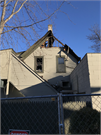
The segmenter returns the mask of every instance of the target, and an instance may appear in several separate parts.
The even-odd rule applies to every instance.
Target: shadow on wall
[[[53,89],[48,86],[50,85],[47,84],[42,83],[28,87],[27,85],[25,89],[22,89],[20,90],[21,92],[22,93],[26,96],[37,96],[50,95],[56,95],[57,93],[57,92],[53,87]]]
[[[0,88],[1,92],[1,98],[6,98],[6,96],[5,93],[6,95],[4,88]]]
[[[59,76],[49,79],[48,81],[50,84],[54,84],[55,86],[56,82],[58,84],[62,81],[70,81],[70,75],[66,76],[59,75]],[[57,72],[57,74],[58,74],[58,73]],[[60,73],[59,72],[59,74],[60,74]]]
[[[70,81],[70,75],[66,76],[61,76],[63,75],[59,76],[49,79],[48,82],[58,91],[56,92],[60,92],[62,90],[72,90],[72,87]]]
[[[9,89],[9,93],[8,97],[25,97],[15,86],[11,83],[10,82]]]
[[[101,94],[101,87],[91,87],[90,90],[91,88],[91,93]]]
[[[62,80],[67,81],[69,80],[69,76],[63,77],[64,76],[60,76],[53,78],[49,80],[49,83],[51,86],[48,85],[48,83],[45,83],[43,82],[36,85],[35,86],[33,81],[33,86],[29,86],[25,84],[25,86],[21,86],[21,87],[25,87],[24,89],[18,90],[16,85],[14,86],[10,81],[9,90],[9,95],[7,97],[17,97],[32,96],[36,96],[51,95],[56,95],[58,93],[57,89],[58,88],[53,86],[54,85],[56,86],[56,83],[54,82],[58,82],[57,84],[60,88],[60,81]],[[6,97],[5,95],[3,91],[2,92],[2,98]]]
[[[57,91],[57,86],[56,88],[57,84],[59,88],[60,86],[61,81],[64,81],[62,80],[69,82],[69,75],[64,77],[62,76],[60,76],[49,79],[48,81],[51,86],[55,85],[56,86],[53,88],[53,89],[49,87],[47,84],[43,83],[43,82],[36,85],[35,85],[29,87],[26,85],[25,87],[27,88],[23,89],[20,90],[22,94],[24,94],[26,96],[35,96],[50,95],[56,95],[58,91]],[[54,90],[54,88],[55,88],[56,90]],[[34,84],[34,82],[32,83]]]
[[[92,103],[93,109],[95,109],[100,112],[101,112],[101,89],[100,87],[91,87],[91,94],[100,94],[99,96],[91,96],[92,98]]]

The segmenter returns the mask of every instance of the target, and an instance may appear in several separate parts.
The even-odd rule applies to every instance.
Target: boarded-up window
[[[64,57],[57,57],[57,72],[61,73],[65,73],[66,72],[65,67],[65,61]]]

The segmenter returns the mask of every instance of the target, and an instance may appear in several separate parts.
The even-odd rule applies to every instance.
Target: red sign
[[[16,135],[28,135],[29,133],[29,131],[19,130],[10,130],[9,134]]]

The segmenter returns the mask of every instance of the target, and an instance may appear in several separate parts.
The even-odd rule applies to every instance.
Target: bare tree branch
[[[0,4],[4,2],[3,0],[0,0]]]
[[[56,2],[54,7],[52,2],[52,4],[47,1],[47,3],[45,2],[43,1],[42,3],[38,1],[34,0],[33,1],[27,0],[0,0],[0,5],[2,5],[2,13],[0,23],[0,33],[2,45],[3,46],[7,48],[8,44],[11,49],[11,46],[17,48],[15,49],[19,48],[17,46],[19,42],[19,47],[23,46],[21,43],[22,42],[28,46],[28,47],[32,45],[34,41],[36,41],[40,37],[38,33],[39,32],[41,32],[38,30],[43,30],[43,28],[46,29],[46,27],[47,26],[43,25],[46,20],[49,20],[48,23],[51,22],[54,24],[53,16],[55,20],[56,19],[56,15],[55,13],[60,10],[62,13],[67,15],[68,17],[69,18],[68,14],[66,14],[63,10],[63,13],[60,9],[61,7],[65,2],[65,0],[60,2],[59,3],[59,4],[56,9]],[[46,4],[44,5],[42,7],[42,4]],[[46,3],[47,4],[49,5],[47,7]],[[70,5],[70,3],[67,4]],[[57,3],[58,5],[58,2]]]
[[[5,6],[6,6],[13,0],[9,0],[6,4]]]
[[[69,15],[65,12],[60,10],[60,12],[65,13],[63,14],[67,14],[66,15],[71,22],[75,25],[75,23],[70,19]]]
[[[18,2],[18,0],[16,0],[14,7],[12,11],[13,14],[14,12]]]
[[[57,12],[63,4],[65,2],[63,1],[61,5],[60,4],[59,8],[54,11],[51,15],[44,19],[37,22],[33,23],[29,25],[21,26],[13,27],[12,29],[5,31],[2,33],[0,34],[3,34],[11,31],[15,29],[21,28],[25,28],[30,27],[41,22],[43,22],[47,20]],[[9,27],[10,27],[10,26],[9,25]],[[11,27],[12,27],[12,26],[11,25]]]
[[[4,18],[6,10],[6,0],[4,0],[3,9],[1,19],[1,21],[4,21]]]
[[[92,33],[91,35],[87,36],[87,38],[93,42],[95,43],[90,47],[92,49],[96,52],[101,52],[101,40],[100,29],[98,25],[97,24],[95,25],[89,29]]]
[[[27,0],[24,1],[21,5],[18,10],[14,12],[15,8],[17,4],[18,0],[17,0],[14,6],[13,10],[11,14],[4,22],[5,23],[13,17],[13,15],[17,14],[21,9]]]
[[[36,21],[32,18],[25,5],[24,6],[24,7],[28,15],[33,22],[34,22]],[[36,22],[36,26],[40,29],[37,24]]]

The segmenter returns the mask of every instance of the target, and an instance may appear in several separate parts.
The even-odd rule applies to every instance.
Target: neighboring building
[[[75,93],[84,94],[101,94],[101,53],[87,53],[83,58],[76,68],[73,70],[70,76],[70,80],[72,87],[73,90],[76,90]],[[101,103],[101,98],[99,97],[92,96],[91,99],[93,104],[93,108],[96,108],[98,111],[101,107],[99,103]],[[88,101],[87,97],[86,98]],[[81,100],[83,99],[82,97]],[[98,110],[97,108],[98,106]],[[80,101],[80,98],[79,99]]]
[[[76,94],[77,93],[83,93],[88,94],[92,93],[93,94],[97,93],[101,93],[100,89],[101,91],[101,53],[87,53],[83,58],[76,68],[73,70],[70,76],[71,84],[72,84],[72,88],[73,90],[77,90]]]
[[[66,93],[73,93],[73,91],[71,88],[70,79],[70,75],[79,62],[81,58],[77,56],[69,46],[65,45],[58,40],[53,34],[52,32],[52,28],[50,25],[51,30],[49,29],[47,33],[33,45],[26,51],[17,53],[12,49],[5,50],[1,50],[0,53],[0,60],[1,58],[0,65],[0,73],[2,92],[2,97],[4,97],[7,95],[9,96],[7,97],[26,96],[35,96],[48,95],[52,95],[56,94],[62,90],[67,90],[68,92]]]

